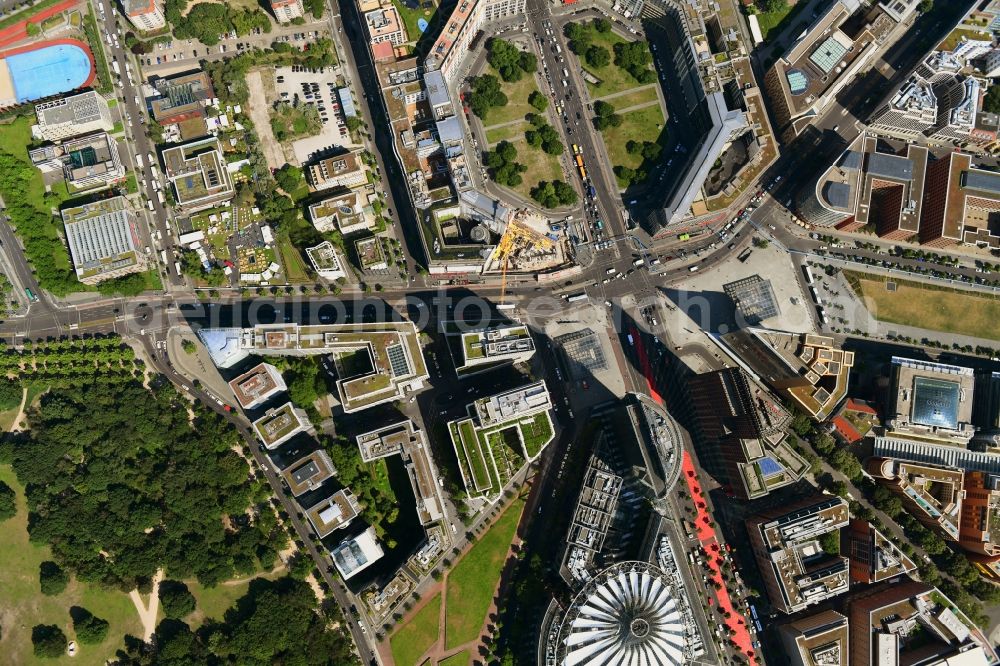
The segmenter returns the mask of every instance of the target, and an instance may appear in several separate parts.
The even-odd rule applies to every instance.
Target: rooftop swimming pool
[[[82,45],[67,43],[44,45],[39,48],[7,56],[4,60],[9,71],[18,103],[28,102],[71,91],[86,85],[92,76],[93,66],[89,55]]]

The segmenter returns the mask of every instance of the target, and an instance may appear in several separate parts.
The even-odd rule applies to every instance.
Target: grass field
[[[525,197],[530,197],[530,190],[541,181],[564,180],[563,171],[557,155],[549,155],[539,148],[534,148],[528,145],[522,134],[519,139],[511,141],[518,150],[518,161],[528,167],[527,171],[521,174],[523,182],[513,190]]]
[[[978,31],[959,27],[952,31],[940,44],[937,50],[945,50],[949,51],[953,50],[958,44],[962,42],[964,38],[968,40],[982,40],[987,38],[984,34]]]
[[[291,242],[287,234],[280,234],[278,240],[277,249],[281,256],[281,263],[284,268],[287,282],[292,283],[302,283],[310,281],[309,275],[301,255]]]
[[[788,3],[780,10],[773,12],[762,12],[756,15],[765,43],[777,38],[786,25],[795,18],[795,16],[802,8],[808,4],[808,0],[800,0],[794,4]]]
[[[525,451],[528,458],[534,458],[540,451],[543,445],[549,441],[553,433],[552,425],[547,412],[543,412],[535,416],[531,424],[521,424],[522,438]]]
[[[612,57],[612,62],[602,68],[594,68],[583,64],[582,58],[580,58],[581,65],[602,81],[598,86],[587,81],[587,86],[591,97],[595,99],[632,89],[641,85],[630,73],[614,64],[614,45],[620,43],[626,43],[630,41],[612,31],[607,33],[599,33],[594,29],[592,43],[598,46],[602,46],[608,50]]]
[[[211,588],[203,586],[194,579],[185,580],[184,582],[196,600],[196,610],[184,620],[193,628],[200,626],[205,620],[210,618],[222,621],[226,611],[234,605],[238,599],[245,595],[248,590],[252,577],[230,585],[223,583]],[[271,578],[267,573],[258,577]],[[160,614],[162,619],[162,608]]]
[[[438,666],[467,666],[470,659],[470,653],[467,649],[438,662]]]
[[[466,420],[460,424],[459,429],[461,442],[458,448],[460,455],[463,454],[467,464],[467,468],[471,471],[471,478],[474,488],[469,490],[479,489],[484,491],[489,490],[492,484],[488,469],[487,452],[481,450],[475,433],[475,429],[471,420]]]
[[[419,658],[438,640],[440,625],[441,594],[437,593],[427,602],[425,606],[407,620],[390,638],[390,644],[394,662],[398,666],[414,666],[420,663]]]
[[[606,101],[613,105],[619,112],[630,107],[648,103],[658,99],[656,91],[656,84],[630,91],[606,99]]]
[[[3,629],[0,650],[4,664],[15,665],[37,663],[32,653],[31,628],[38,623],[59,625],[70,640],[74,639],[69,609],[76,604],[111,623],[108,637],[102,644],[94,646],[78,645],[77,655],[72,658],[66,656],[46,663],[102,666],[122,646],[124,634],[141,635],[142,629],[135,607],[125,593],[79,582],[73,579],[62,594],[52,597],[40,594],[38,578],[39,563],[51,558],[48,547],[29,542],[27,530],[27,513],[22,489],[9,465],[0,465],[0,479],[15,489],[18,495],[18,515],[0,524],[0,622]]]
[[[486,615],[493,601],[503,565],[507,557],[524,505],[524,500],[518,496],[494,524],[465,555],[447,576],[447,592],[445,648],[449,649],[476,639],[482,629]]]
[[[524,122],[514,123],[493,128],[486,131],[486,138],[487,142],[491,147],[500,142],[505,140],[509,141],[524,137],[524,132],[528,129],[529,125],[525,120]]]
[[[519,81],[512,83],[505,82],[501,79],[501,88],[508,100],[507,106],[493,108],[487,113],[483,123],[486,128],[495,125],[523,119],[529,113],[538,111],[527,102],[529,94],[537,89],[534,75],[524,74]],[[500,78],[496,71],[491,67],[487,66],[484,73],[493,75]]]
[[[18,117],[11,123],[0,124],[0,149],[28,163],[25,147],[33,143],[30,127],[34,121],[34,116],[29,117]],[[69,196],[65,183],[59,182],[52,186],[52,191],[56,196],[49,201],[44,201],[45,187],[40,171],[30,168],[31,177],[24,182],[25,190],[32,205],[41,210],[47,210],[51,207],[58,208]],[[59,236],[62,226],[55,216],[47,231],[47,235],[51,240],[52,252],[56,268],[69,270],[71,266],[68,249]],[[89,288],[81,284],[77,286],[76,291],[85,291]]]
[[[618,128],[611,127],[602,132],[603,139],[608,151],[611,163],[615,166],[622,165],[633,169],[638,167],[644,162],[641,154],[632,155],[627,152],[626,145],[629,140],[642,141],[658,141],[662,132],[665,120],[661,107],[657,104],[622,114],[623,122]]]
[[[1000,341],[1000,300],[975,295],[971,293],[952,290],[935,290],[921,287],[913,283],[897,283],[896,292],[886,291],[884,282],[871,276],[854,275],[860,285],[863,299],[867,308],[879,321]]]

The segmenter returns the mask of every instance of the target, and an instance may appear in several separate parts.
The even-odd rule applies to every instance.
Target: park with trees
[[[523,76],[535,74],[537,67],[537,57],[531,51],[523,51],[510,42],[493,37],[487,44],[487,61],[499,74],[503,81],[511,83],[519,81]]]
[[[32,540],[49,545],[55,566],[85,581],[126,590],[140,586],[160,569],[177,578],[192,577],[207,585],[272,567],[288,537],[267,502],[269,487],[255,478],[244,459],[234,449],[238,442],[237,433],[216,413],[190,403],[161,378],[147,388],[135,380],[110,382],[92,372],[90,378],[52,388],[28,414],[30,432],[15,442],[8,438],[0,451],[0,462],[11,464],[19,482],[25,486],[28,507],[35,517],[29,527]],[[57,584],[59,575],[42,577]]]

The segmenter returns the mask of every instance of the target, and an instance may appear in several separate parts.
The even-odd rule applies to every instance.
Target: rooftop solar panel
[[[387,347],[387,353],[390,364],[392,375],[395,377],[403,376],[411,373],[402,345],[398,344]]]

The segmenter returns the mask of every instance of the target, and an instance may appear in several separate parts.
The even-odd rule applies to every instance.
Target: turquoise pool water
[[[86,51],[79,46],[71,44],[57,44],[5,57],[19,104],[74,90],[84,85],[91,76],[92,64]]]

